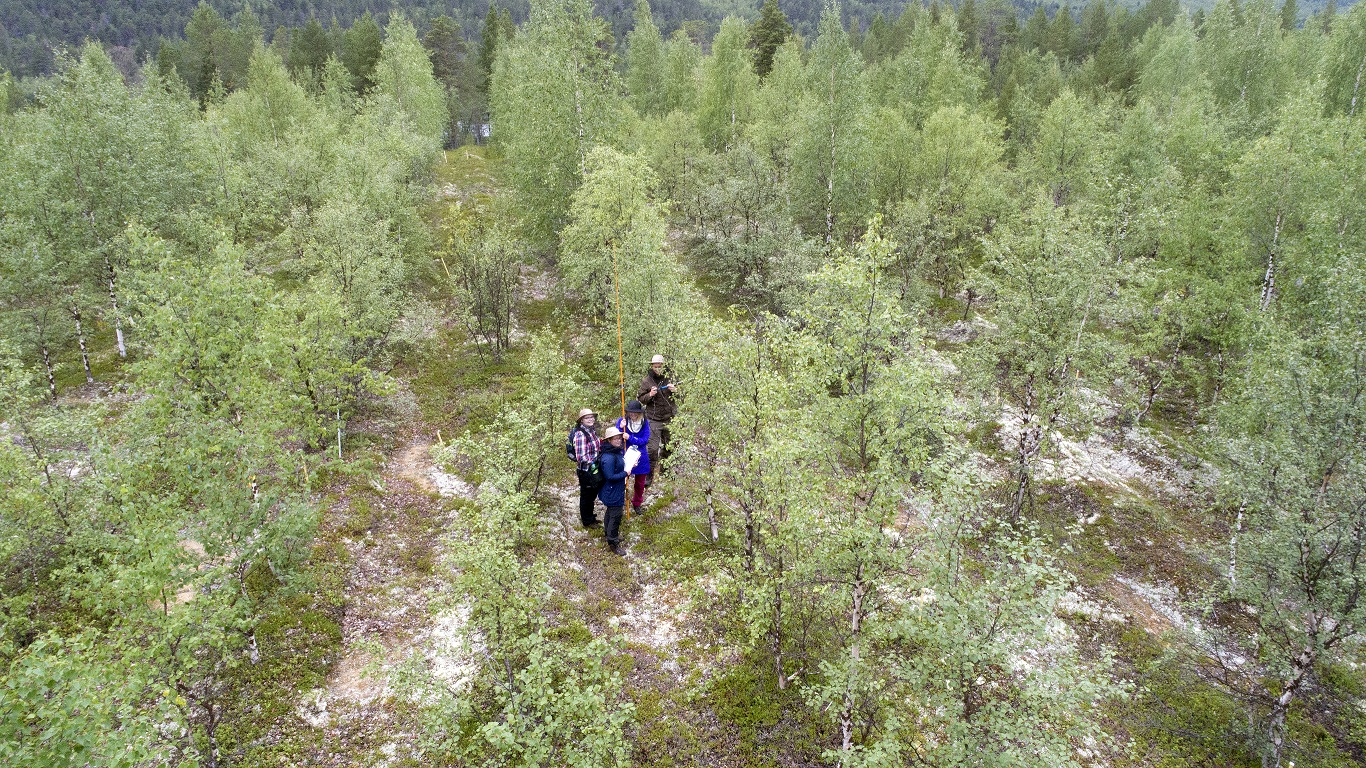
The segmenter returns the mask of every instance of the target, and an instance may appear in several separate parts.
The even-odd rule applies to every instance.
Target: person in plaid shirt
[[[579,507],[581,522],[586,528],[601,525],[596,517],[594,503],[597,493],[604,481],[597,461],[601,453],[602,442],[596,431],[596,415],[591,409],[585,408],[580,411],[576,425],[572,429],[569,436],[569,444],[572,449],[572,458],[576,464],[576,473],[579,481],[580,499]]]

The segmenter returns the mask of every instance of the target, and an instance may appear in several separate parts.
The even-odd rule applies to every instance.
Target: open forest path
[[[324,526],[332,528],[332,540],[345,549],[345,601],[339,657],[323,687],[304,693],[296,713],[307,725],[324,731],[323,749],[309,764],[337,766],[399,764],[419,753],[419,726],[403,715],[403,703],[393,684],[395,675],[408,665],[438,667],[456,664],[448,658],[461,623],[441,607],[448,580],[437,566],[459,532],[452,500],[470,496],[470,486],[456,476],[438,470],[428,455],[433,442],[421,422],[407,425],[397,447],[386,456],[380,475],[367,486],[352,486],[325,517]]]

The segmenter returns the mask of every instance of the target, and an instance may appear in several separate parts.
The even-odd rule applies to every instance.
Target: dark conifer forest
[[[538,0],[496,5],[9,3],[0,8],[0,748],[0,765],[26,768],[332,766],[1011,768],[1347,768],[1366,760],[1366,6],[1247,0],[1013,6],[999,0],[894,3]]]

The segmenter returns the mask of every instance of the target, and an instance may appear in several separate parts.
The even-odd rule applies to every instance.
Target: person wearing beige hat
[[[590,408],[584,408],[579,413],[575,426],[571,429],[566,444],[566,451],[570,459],[575,462],[580,494],[579,509],[582,524],[587,528],[599,525],[594,509],[594,501],[603,482],[603,478],[599,464],[602,442],[596,432],[596,415]]]
[[[626,501],[626,479],[629,473],[625,464],[624,449],[624,435],[617,426],[609,426],[604,433],[602,451],[599,459],[603,481],[597,497],[605,506],[604,523],[604,536],[610,550],[614,553],[619,554],[620,529]]]
[[[655,354],[652,358],[640,385],[637,399],[645,406],[645,415],[652,424],[654,428],[648,451],[652,469],[660,467],[660,461],[668,458],[670,437],[669,425],[677,412],[675,397],[678,391],[678,385],[671,378],[665,366],[665,359],[661,354]],[[653,470],[649,479],[653,481]]]

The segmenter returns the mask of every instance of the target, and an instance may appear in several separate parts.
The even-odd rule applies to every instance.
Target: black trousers
[[[591,472],[580,469],[576,470],[579,483],[579,491],[580,495],[579,508],[581,523],[586,526],[597,523],[594,507],[597,492],[601,488],[603,481],[601,472]]]
[[[624,506],[607,506],[605,509],[604,522],[604,530],[605,538],[609,545],[616,546],[619,541],[620,526],[622,521]]]

